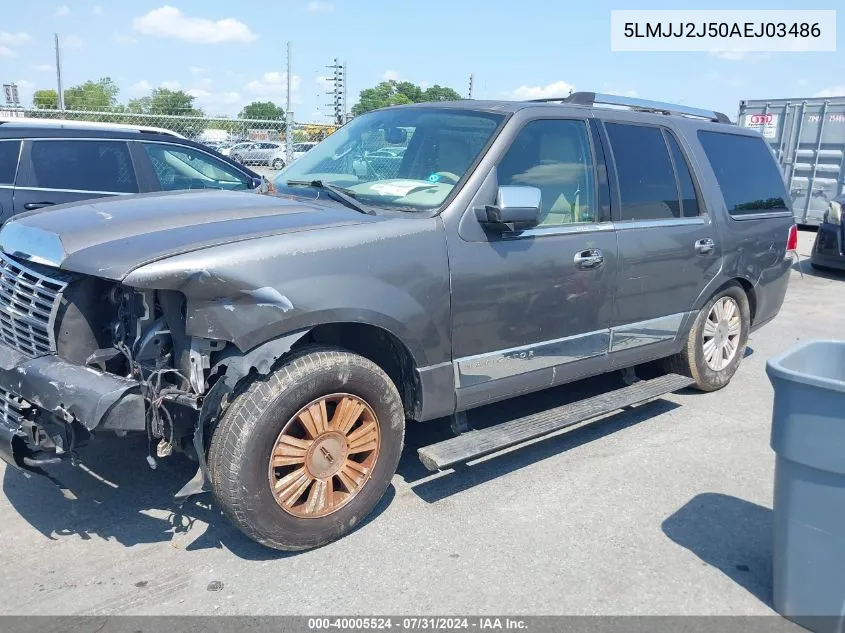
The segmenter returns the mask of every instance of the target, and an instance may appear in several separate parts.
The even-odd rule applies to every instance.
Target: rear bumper
[[[17,467],[23,466],[22,455],[28,451],[38,451],[44,447],[37,444],[40,429],[45,431],[49,438],[53,434],[46,429],[77,424],[89,431],[98,428],[144,431],[145,427],[145,404],[139,382],[66,362],[55,355],[30,358],[5,345],[0,342],[0,458]]]
[[[840,225],[836,225],[825,222],[820,224],[818,230],[811,254],[811,261],[814,265],[845,270],[845,243],[843,243],[843,227]]]

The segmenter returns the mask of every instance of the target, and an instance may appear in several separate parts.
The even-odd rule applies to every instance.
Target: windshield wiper
[[[348,190],[322,181],[318,179],[310,181],[291,180],[286,183],[289,186],[303,186],[325,190],[330,197],[352,209],[364,214],[375,215],[374,211],[355,199],[353,193]]]

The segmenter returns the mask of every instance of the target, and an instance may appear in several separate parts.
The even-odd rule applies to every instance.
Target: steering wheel
[[[447,180],[447,184],[457,184],[461,177],[451,172],[442,171],[440,172],[435,172],[434,176],[435,175],[441,177],[439,178]]]

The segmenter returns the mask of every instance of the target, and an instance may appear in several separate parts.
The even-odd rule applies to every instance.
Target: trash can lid
[[[792,382],[796,382],[823,389],[837,391],[845,393],[845,341],[829,340],[808,340],[767,361],[766,371],[770,379],[775,378]]]

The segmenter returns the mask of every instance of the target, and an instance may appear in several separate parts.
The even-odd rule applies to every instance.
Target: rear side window
[[[37,187],[51,189],[63,189],[113,193],[138,193],[138,186],[126,143],[121,141],[99,140],[37,140],[32,143],[31,160]]]
[[[14,185],[20,149],[20,141],[0,141],[0,185]]]
[[[682,213],[683,217],[695,217],[699,215],[700,211],[696,191],[689,166],[677,141],[672,134],[664,130],[664,134],[669,145],[678,179],[681,195]]]
[[[614,123],[607,123],[606,127],[613,153],[618,177],[621,200],[621,220],[645,220],[681,218],[681,209],[679,191],[668,149],[661,129],[655,127]]]
[[[737,216],[789,209],[786,202],[787,195],[780,171],[763,138],[707,131],[698,131],[698,136],[710,163],[722,192],[729,214]]]

